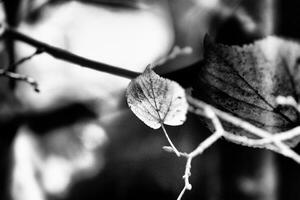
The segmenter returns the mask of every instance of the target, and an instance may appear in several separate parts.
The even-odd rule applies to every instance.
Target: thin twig
[[[229,140],[237,143],[246,145],[252,147],[262,147],[273,151],[281,154],[292,159],[300,164],[300,156],[281,141],[284,139],[289,139],[295,136],[299,136],[299,128],[294,129],[289,132],[283,132],[275,137],[270,133],[238,118],[231,115],[209,105],[199,100],[195,99],[188,95],[188,100],[190,104],[197,108],[190,107],[190,111],[208,118],[212,121],[215,132],[209,137],[205,140],[193,151],[187,155],[187,160],[184,177],[185,183],[184,187],[178,196],[177,200],[181,200],[186,190],[190,190],[192,187],[189,181],[189,177],[191,176],[191,165],[192,159],[200,154],[209,147],[222,136]],[[252,139],[245,136],[241,136],[230,133],[224,130],[219,118],[245,130],[262,139]],[[269,141],[266,144],[262,143],[263,142]]]
[[[192,185],[190,183],[189,178],[191,175],[191,163],[193,159],[194,158],[199,155],[201,154],[214,143],[219,139],[221,138],[224,131],[221,131],[224,129],[222,128],[219,130],[217,130],[210,136],[198,145],[198,147],[190,153],[186,155],[187,160],[186,163],[184,177],[183,175],[185,185],[178,197],[177,200],[180,200],[185,192],[186,190],[190,190],[192,189]]]
[[[184,187],[177,198],[177,200],[181,200],[184,194],[187,189],[185,185]]]
[[[275,145],[275,148],[271,146],[268,146],[268,149],[274,150],[274,151],[292,159],[298,163],[300,163],[300,156],[294,151],[281,141],[274,139],[273,134],[266,131],[240,119],[218,109],[213,107],[211,107],[211,108],[217,116],[221,119],[230,123],[247,131],[257,137],[265,139],[269,139],[271,140],[273,145]],[[195,107],[201,109],[205,108],[205,107],[209,105],[200,100],[195,99],[191,96],[187,96],[187,98],[190,104]],[[193,109],[191,106],[190,111],[194,112],[197,114],[203,114],[203,112],[201,111],[197,111],[197,109]],[[239,142],[242,144],[248,142],[243,137],[243,141]],[[247,146],[253,145],[249,142]]]
[[[247,142],[251,144],[251,146],[263,147],[264,146],[268,144],[270,144],[274,142],[275,141],[285,141],[290,140],[296,137],[300,136],[300,126],[296,127],[287,131],[282,132],[278,133],[273,133],[275,134],[270,137],[261,139],[249,139],[249,137]],[[230,135],[229,137],[231,137]]]
[[[9,71],[9,69],[14,69],[18,66],[25,62],[42,53],[43,53],[43,49],[39,48],[32,54],[28,56],[22,58],[18,61],[10,65],[5,69],[0,69],[0,76],[8,77],[9,78],[14,80],[23,81],[31,85],[36,92],[40,92],[37,81],[33,79],[33,78],[26,75],[24,75]]]
[[[199,100],[195,99],[188,95],[187,94],[187,99],[191,106],[190,106],[189,110],[199,115],[201,115],[211,120],[213,127],[215,130],[213,134],[207,138],[202,142],[191,152],[187,154],[187,153],[180,152],[176,153],[177,150],[172,143],[170,143],[172,147],[167,147],[163,149],[170,152],[175,152],[178,157],[178,155],[183,156],[187,159],[185,167],[184,177],[184,186],[179,195],[177,200],[181,200],[186,190],[191,190],[192,186],[188,178],[191,176],[191,165],[193,158],[201,154],[214,143],[223,136],[230,141],[241,144],[251,147],[256,147],[265,148],[273,151],[283,155],[290,158],[299,163],[300,163],[300,156],[286,145],[282,142],[284,140],[293,138],[294,136],[298,136],[300,131],[300,127],[293,129],[289,131],[283,132],[275,136],[271,133],[255,126],[251,124],[220,110],[209,105]],[[220,120],[221,119],[245,130],[257,137],[259,139],[254,139],[244,136],[236,135],[227,131],[225,131]]]
[[[7,67],[7,70],[10,71],[10,69],[16,69],[16,67],[27,61],[31,59],[37,55],[38,55],[44,52],[42,48],[38,48],[35,52],[28,56],[22,58],[16,62],[12,64]]]
[[[99,71],[108,73],[130,79],[137,77],[140,73],[120,68],[110,65],[99,62],[85,58],[67,51],[63,49],[56,47],[37,40],[17,31],[11,28],[7,28],[5,32],[4,36],[10,38],[10,39],[20,41],[30,45],[37,48],[38,49],[43,49],[44,52],[58,59],[62,60],[85,67]]]
[[[7,70],[0,69],[0,76],[4,76],[18,81],[23,81],[31,85],[36,92],[40,92],[37,81],[32,78],[28,76],[12,72],[6,71]]]
[[[181,200],[186,190],[191,190],[192,188],[192,186],[189,181],[189,177],[191,176],[191,167],[192,157],[187,157],[187,159],[186,163],[184,177],[183,175],[184,181],[184,187],[177,198],[177,200]]]
[[[299,126],[297,127],[296,127],[287,131],[274,134],[275,135],[270,138],[262,139],[259,141],[257,141],[258,145],[259,143],[263,145],[266,144],[270,143],[275,140],[280,141],[284,141],[292,139],[298,136],[300,136],[300,126]]]
[[[184,156],[187,160],[186,161],[185,169],[183,177],[184,181],[184,187],[180,193],[177,199],[177,200],[181,200],[186,190],[191,190],[192,186],[189,180],[189,178],[191,175],[191,165],[193,158],[201,154],[214,143],[223,136],[224,132],[223,126],[218,118],[212,110],[210,106],[208,106],[204,108],[204,110],[205,116],[211,120],[215,128],[215,132],[198,145],[192,152],[188,153],[183,152],[179,152],[176,155]],[[169,151],[169,148],[165,150]],[[176,154],[175,149],[174,151]]]
[[[210,106],[208,106],[204,108],[205,110],[206,117],[210,118],[210,119],[212,122],[215,129],[215,132],[209,137],[205,140],[194,150],[189,154],[189,157],[193,158],[200,154],[206,149],[209,147],[221,137],[223,136],[224,132],[223,126],[222,125],[220,121]]]

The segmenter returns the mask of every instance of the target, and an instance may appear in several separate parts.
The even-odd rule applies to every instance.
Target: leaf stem
[[[169,137],[167,132],[163,124],[164,123],[161,123],[161,127],[168,141],[168,142],[172,148],[174,152],[177,156],[178,157],[182,156],[181,155],[181,154],[177,149]]]
[[[187,188],[185,185],[184,187],[177,198],[177,200],[181,200],[184,194],[187,189]]]

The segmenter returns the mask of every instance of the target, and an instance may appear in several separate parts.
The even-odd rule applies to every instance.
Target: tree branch
[[[63,49],[56,47],[50,45],[37,40],[17,31],[11,28],[7,28],[5,32],[4,37],[10,38],[12,40],[20,41],[42,50],[46,53],[58,59],[66,61],[75,64],[88,68],[103,72],[104,72],[130,79],[134,78],[140,74],[140,73],[120,68],[110,65],[99,62],[85,58],[67,51]]]
[[[212,111],[221,119],[230,123],[245,130],[254,135],[260,138],[260,139],[253,139],[246,137],[236,135],[236,137],[232,137],[232,135],[224,134],[224,137],[231,141],[231,139],[234,139],[233,143],[234,142],[252,147],[258,147],[254,145],[256,141],[261,141],[261,139],[265,139],[269,140],[272,142],[266,146],[259,146],[262,148],[266,148],[274,151],[292,159],[300,164],[300,155],[299,155],[285,144],[285,143],[277,138],[271,133],[267,131],[257,127],[241,119],[231,115],[216,108],[211,107]],[[203,115],[203,109],[210,105],[202,101],[194,98],[190,96],[187,96],[188,101],[191,105],[190,110],[192,112],[199,115]],[[241,141],[238,140],[241,139]]]
[[[212,123],[215,129],[215,132],[198,145],[193,151],[189,153],[183,152],[178,152],[176,148],[172,146],[173,147],[164,147],[162,148],[168,152],[173,152],[179,157],[181,156],[187,158],[186,162],[185,169],[183,177],[184,181],[184,187],[180,193],[177,199],[177,200],[181,200],[186,190],[191,190],[192,186],[189,180],[189,178],[191,175],[191,169],[192,165],[191,164],[193,159],[197,156],[201,154],[219,139],[223,136],[225,132],[221,123],[217,116],[212,109],[211,106],[208,105],[203,108],[204,110],[203,114],[212,121]]]

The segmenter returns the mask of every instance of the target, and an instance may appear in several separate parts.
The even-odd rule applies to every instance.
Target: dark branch
[[[91,60],[77,55],[67,51],[60,48],[55,47],[37,40],[21,33],[13,29],[9,28],[6,29],[4,36],[10,38],[10,39],[20,41],[28,44],[38,49],[42,49],[43,51],[44,52],[58,59],[59,59],[75,64],[88,68],[103,72],[106,72],[115,75],[131,79],[134,78],[140,74],[140,73],[120,68],[106,64]]]
[[[10,69],[15,69],[21,64],[31,59],[35,56],[40,54],[43,53],[43,49],[37,49],[34,53],[28,56],[22,58],[16,62],[12,64],[7,67],[7,70],[10,71]]]

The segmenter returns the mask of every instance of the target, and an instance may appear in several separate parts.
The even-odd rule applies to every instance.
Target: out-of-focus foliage
[[[47,195],[64,195],[71,184],[98,171],[110,160],[104,155],[107,150],[106,145],[113,149],[112,139],[134,132],[136,121],[127,116],[122,126],[118,126],[121,116],[130,112],[125,105],[124,92],[130,80],[82,68],[58,60],[46,54],[42,54],[19,66],[17,71],[35,78],[39,83],[41,92],[38,94],[34,92],[25,84],[17,83],[15,90],[16,96],[27,111],[36,113],[36,117],[20,128],[15,143],[15,167],[13,173],[12,187],[15,199],[33,199],[35,194],[40,199],[45,199]],[[49,44],[60,47],[79,55],[116,66],[142,72],[147,65],[157,60],[166,54],[172,46],[174,38],[170,15],[167,11],[167,1],[160,1],[156,3],[141,3],[145,7],[137,8],[113,6],[90,2],[68,1],[60,1],[32,6],[28,5],[29,13],[26,14],[18,27],[20,31]],[[16,56],[18,60],[36,50],[24,44],[16,43]],[[104,141],[97,142],[94,148],[90,149],[85,146],[84,138],[90,138],[90,134],[94,137]],[[52,177],[54,168],[61,175],[61,184],[54,185]],[[85,110],[93,111],[94,115],[86,119]],[[29,152],[25,163],[21,158],[24,151]],[[74,113],[78,107],[69,105],[82,105],[85,109]],[[85,167],[81,167],[82,161],[88,159]],[[117,161],[115,157],[119,153],[114,153],[110,158]],[[38,144],[39,148],[35,148],[31,143]],[[116,148],[123,152],[125,148]],[[34,174],[40,174],[38,179]]]

